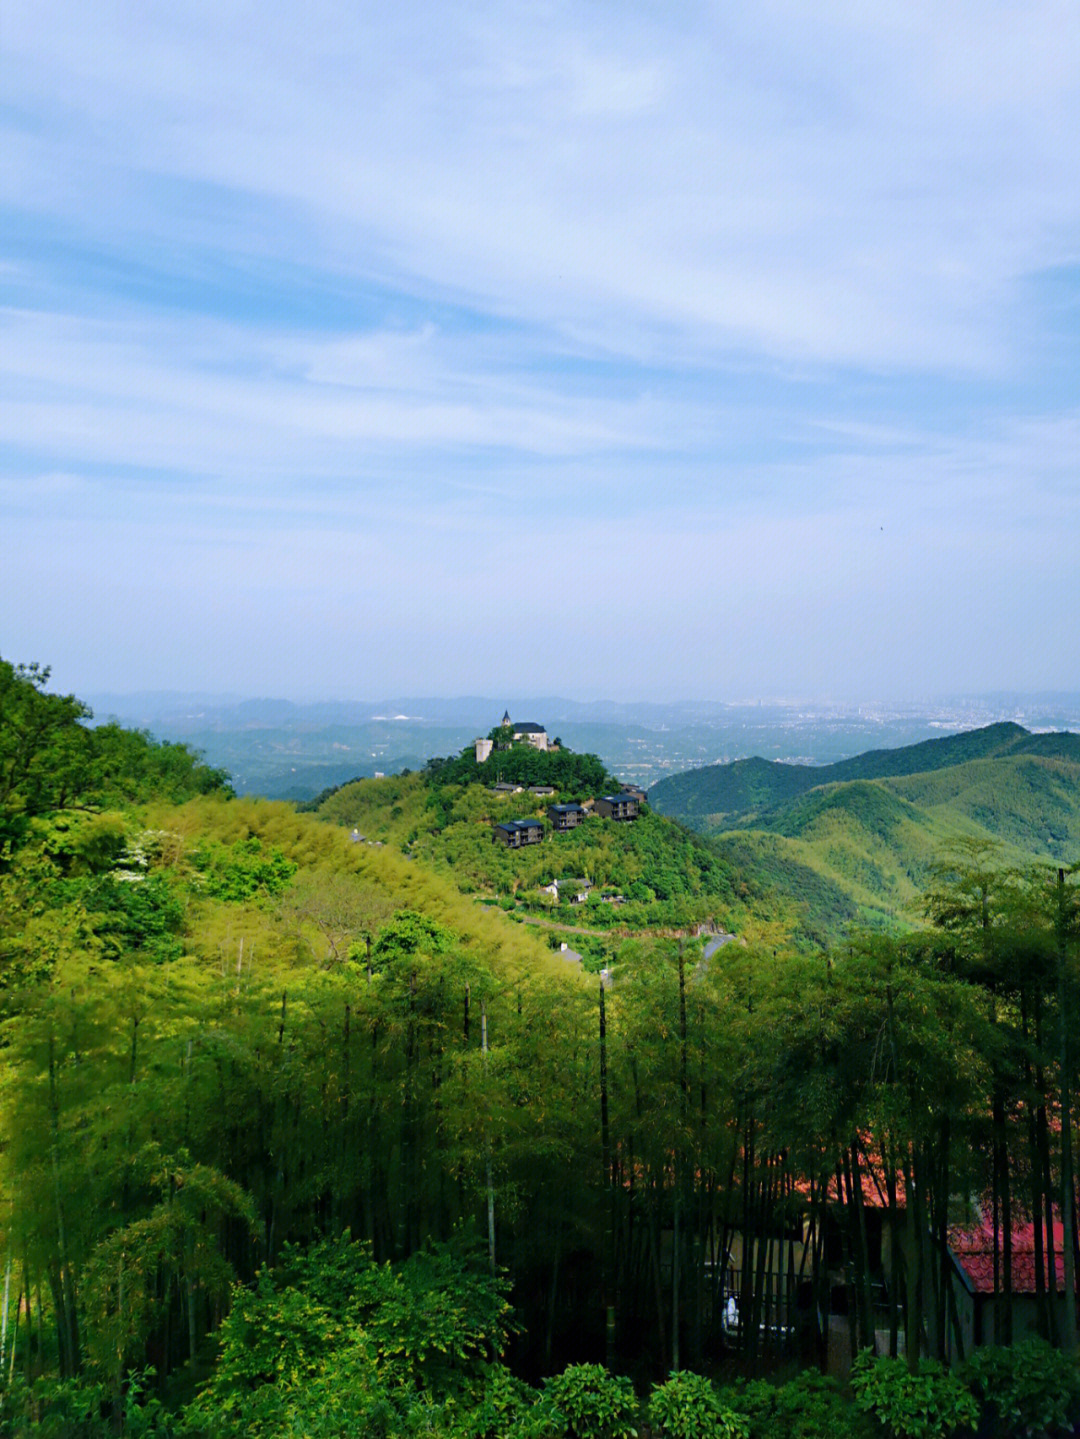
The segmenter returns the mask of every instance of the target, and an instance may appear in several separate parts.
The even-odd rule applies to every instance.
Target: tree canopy
[[[598,1366],[601,1359],[674,1384],[655,1405],[658,1424],[680,1397],[717,1421],[719,1399],[680,1374],[720,1353],[747,1378],[782,1364],[821,1365],[839,1313],[855,1350],[882,1343],[928,1385],[963,1338],[948,1277],[953,1226],[981,1223],[995,1258],[994,1333],[1009,1338],[1016,1320],[1013,1246],[1022,1221],[1033,1230],[1033,1323],[1047,1345],[1075,1349],[1056,1276],[1075,1261],[1072,1113],[1079,1078],[1080,876],[1074,871],[1012,869],[998,852],[970,843],[938,858],[923,928],[910,936],[852,931],[839,946],[798,950],[766,916],[706,957],[704,939],[654,925],[611,937],[607,976],[584,975],[552,954],[543,930],[476,901],[479,851],[514,865],[490,843],[489,790],[431,773],[375,782],[362,802],[391,842],[353,840],[355,794],[340,792],[320,819],[283,804],[223,798],[190,755],[174,768],[147,737],[112,737],[94,751],[78,700],[50,701],[42,672],[9,669],[14,719],[3,727],[8,834],[0,880],[0,1039],[3,1043],[0,1250],[8,1296],[0,1329],[0,1416],[53,1423],[55,1433],[150,1432],[151,1419],[205,1433],[419,1432],[436,1403],[447,1434],[503,1434],[534,1408],[557,1435],[604,1407],[629,1427],[633,1398]],[[631,864],[656,904],[733,903],[742,878],[720,851],[649,814],[634,826],[588,820],[573,865]],[[906,1381],[885,1369],[864,1386],[868,1411],[899,1414]],[[980,1384],[1006,1386],[1013,1371],[983,1364]],[[59,781],[64,755],[78,759],[82,779]],[[539,1396],[525,1384],[573,1368]],[[101,753],[130,756],[104,773]]]

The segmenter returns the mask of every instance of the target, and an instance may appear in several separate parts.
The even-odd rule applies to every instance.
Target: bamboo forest
[[[1068,866],[1015,867],[980,839],[935,856],[919,925],[858,929],[818,946],[722,848],[646,811],[635,829],[585,810],[592,865],[628,902],[524,908],[514,891],[550,880],[560,835],[519,856],[491,844],[492,819],[524,811],[453,768],[342,789],[311,809],[240,797],[184,747],[90,720],[84,705],[49,691],[47,669],[0,663],[0,1003],[2,1007],[0,1434],[493,1436],[801,1436],[1067,1433],[1080,1414],[1075,1292],[1079,1255],[1072,1117],[1080,1081],[1080,881]],[[598,763],[572,764],[553,798],[573,804],[616,783]],[[388,838],[371,827],[384,806]]]

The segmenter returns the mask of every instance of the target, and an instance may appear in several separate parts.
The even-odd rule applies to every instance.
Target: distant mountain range
[[[730,859],[804,905],[825,938],[852,921],[888,927],[918,920],[932,862],[960,838],[985,839],[999,844],[1002,863],[1019,864],[1080,861],[1080,735],[1066,732],[1036,733],[1005,721],[964,733],[888,750],[873,751],[825,766],[805,767],[755,758],[706,767],[666,778],[651,788],[648,799],[656,810],[720,841]]]
[[[274,798],[309,799],[326,787],[355,778],[420,768],[434,755],[451,756],[492,727],[508,707],[513,718],[539,722],[578,753],[597,753],[614,774],[647,788],[664,776],[751,755],[815,766],[850,758],[870,749],[898,746],[1005,718],[1036,728],[1080,728],[1080,694],[979,696],[890,706],[769,701],[647,703],[543,697],[403,697],[299,703],[288,700],[188,693],[145,692],[137,694],[92,694],[87,697],[99,722],[114,717],[127,726],[147,729],[158,738],[184,741],[204,754],[210,764],[228,769],[238,790]]]

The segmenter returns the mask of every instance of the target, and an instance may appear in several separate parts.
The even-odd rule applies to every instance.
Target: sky
[[[61,691],[195,690],[310,698],[529,693],[591,698],[904,697],[984,690],[1080,690],[1080,14],[1076,1],[760,0],[751,5],[645,0],[447,4],[8,0],[0,36],[0,655],[49,664]]]

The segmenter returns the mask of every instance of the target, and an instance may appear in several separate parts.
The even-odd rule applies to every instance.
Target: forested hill
[[[744,1255],[763,1255],[781,1233],[821,1231],[802,1260],[808,1292],[829,1298],[833,1236],[851,1262],[843,1296],[854,1347],[870,1351],[881,1323],[910,1335],[910,1359],[932,1342],[936,1298],[903,1276],[938,1273],[939,1244],[930,1224],[905,1224],[911,1260],[887,1276],[849,1199],[869,1177],[900,1233],[905,1190],[945,1221],[957,1195],[986,1194],[1042,1215],[1060,1202],[1057,1128],[1046,1123],[1080,1087],[1074,1064],[1063,1080],[1057,1034],[1080,1023],[1080,874],[1009,872],[976,844],[934,885],[928,931],[912,938],[854,933],[831,955],[788,943],[782,930],[795,905],[835,926],[871,907],[812,866],[840,817],[900,854],[912,819],[938,802],[996,805],[1004,765],[1032,798],[1076,783],[1074,760],[1011,752],[895,779],[857,779],[796,798],[780,835],[747,830],[710,842],[651,812],[620,823],[585,805],[612,782],[595,757],[500,751],[500,760],[581,799],[581,824],[516,851],[491,842],[497,818],[546,814],[548,794],[497,792],[464,761],[341,788],[313,816],[287,804],[238,798],[190,752],[129,730],[89,731],[78,699],[48,693],[46,670],[0,666],[0,1254],[4,1255],[0,1435],[214,1439],[360,1434],[392,1439],[559,1439],[640,1432],[786,1434],[814,1395],[814,1433],[857,1435],[838,1389],[826,1412],[820,1375],[772,1403],[759,1384],[716,1391],[704,1374],[747,1375],[820,1363],[832,1324],[824,1308],[762,1284],[750,1263],[704,1264],[741,1230]],[[603,1373],[599,1360],[659,1384],[645,1414],[629,1381]],[[843,1172],[849,1200],[833,1207],[826,1196]],[[860,893],[872,898],[870,851]]]
[[[692,770],[660,780],[649,792],[650,803],[658,812],[706,830],[756,824],[771,811],[814,788],[848,781],[899,777],[933,772],[980,759],[1026,755],[1080,761],[1080,735],[1069,733],[1033,734],[1016,723],[1002,722],[963,733],[894,749],[870,751],[826,766],[803,766],[754,758]]]
[[[1020,867],[1075,862],[1080,853],[1080,736],[1070,733],[1032,734],[1015,724],[998,725],[890,751],[875,751],[828,766],[810,768],[752,760],[695,771],[663,781],[649,793],[654,806],[717,840],[730,863],[760,886],[801,906],[804,927],[824,939],[835,939],[850,922],[900,928],[921,921],[922,897],[937,864],[961,843],[997,851],[1001,863]]]
[[[605,821],[591,807],[596,796],[619,788],[596,756],[537,752],[524,745],[499,758],[503,772],[530,783],[537,779],[554,793],[498,792],[493,789],[494,771],[479,775],[473,762],[435,761],[422,773],[355,781],[322,798],[317,809],[322,818],[355,831],[365,843],[385,845],[452,879],[462,892],[559,936],[565,930],[595,934],[595,943],[577,937],[573,947],[598,961],[612,959],[628,932],[689,931],[700,925],[741,928],[752,904],[774,919],[786,915],[785,901],[754,890],[732,867],[719,846],[651,812],[647,806],[634,822]],[[522,818],[541,824],[544,841],[511,850],[493,842],[493,826]],[[584,821],[567,833],[556,833],[548,814],[548,805],[585,802]],[[793,928],[799,915],[789,914]]]

